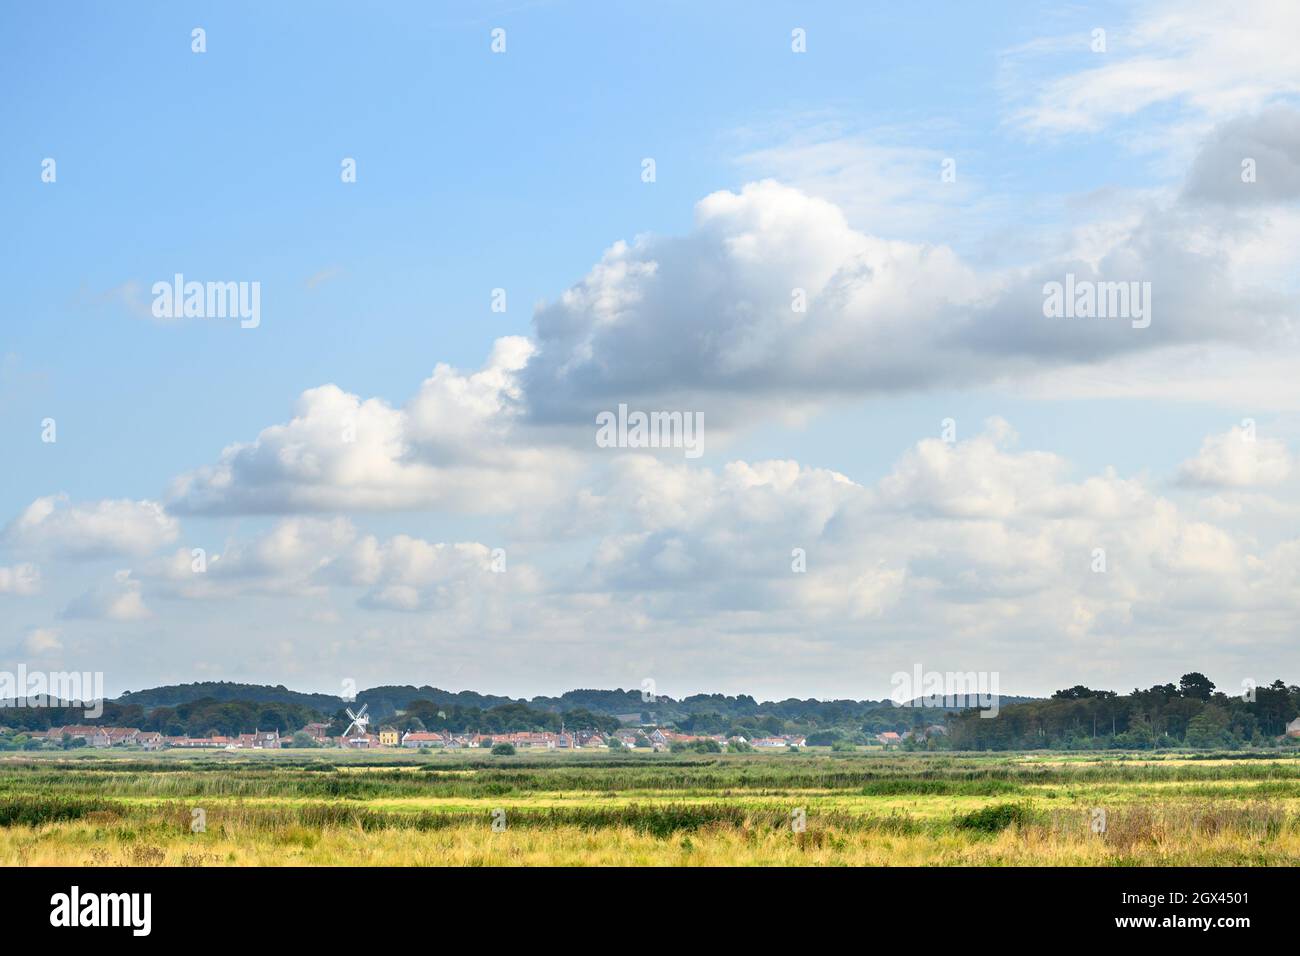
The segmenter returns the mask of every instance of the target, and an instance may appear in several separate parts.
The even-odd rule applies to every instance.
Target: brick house
[[[267,732],[256,731],[252,734],[239,734],[237,740],[237,746],[241,749],[281,749],[281,742],[278,730]]]
[[[94,733],[86,738],[91,747],[104,748],[123,745],[135,742],[140,733],[138,728],[102,727],[97,729]]]
[[[322,745],[330,743],[329,728],[329,724],[321,722],[307,723],[300,732],[307,734],[316,743]]]

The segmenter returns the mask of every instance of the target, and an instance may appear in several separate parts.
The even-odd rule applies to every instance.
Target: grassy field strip
[[[1300,837],[1288,832],[1264,844],[1245,845],[1235,834],[1211,835],[1190,844],[1167,843],[1138,850],[1115,849],[1097,838],[1063,842],[1032,834],[1007,832],[975,841],[957,833],[804,839],[793,834],[769,832],[756,834],[722,831],[663,839],[629,829],[548,831],[463,829],[413,836],[399,832],[362,833],[335,829],[250,839],[248,834],[208,834],[164,844],[104,835],[83,825],[50,840],[11,831],[0,831],[0,862],[6,865],[269,866],[298,865],[508,866],[547,865],[695,866],[772,865],[870,866],[1073,865],[1286,865],[1300,859]]]
[[[748,794],[723,798],[717,793],[681,794],[630,793],[614,795],[586,792],[504,795],[486,799],[432,796],[380,798],[346,803],[380,813],[423,813],[481,814],[485,819],[498,807],[510,812],[592,808],[710,806],[723,802],[746,811],[787,812],[799,806],[812,818],[821,813],[859,816],[904,814],[919,820],[945,819],[1004,802],[1004,798],[989,796],[862,796],[832,791],[804,791],[775,794]],[[1112,808],[1141,803],[1157,795],[1172,805],[1195,806],[1204,803],[1207,796],[1218,800],[1256,801],[1266,798],[1280,809],[1300,814],[1300,787],[1293,788],[1284,800],[1272,793],[1244,782],[1201,796],[1177,793],[1170,796],[1159,793],[1169,786],[1099,787],[1077,792],[1063,792],[1058,788],[1027,788],[1020,800],[1042,810],[1073,808],[1082,813],[1099,806]],[[157,808],[202,806],[215,818],[223,808],[318,806],[323,802],[312,797],[257,797],[198,795],[185,799],[160,800],[154,797],[105,795],[101,798],[117,805]]]
[[[547,756],[495,760],[476,755],[370,755],[331,753],[169,759],[143,755],[84,755],[0,761],[0,862],[15,865],[234,865],[327,864],[576,865],[812,864],[825,865],[1139,865],[1294,865],[1300,862],[1300,762],[1290,759],[1172,760],[1073,759],[1073,755],[900,754],[617,757],[606,760]],[[206,813],[204,831],[191,832],[192,810]],[[494,833],[490,818],[505,809],[506,831]],[[1101,833],[1089,826],[1099,808],[1107,815]]]

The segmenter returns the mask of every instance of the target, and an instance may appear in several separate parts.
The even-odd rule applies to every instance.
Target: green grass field
[[[795,753],[739,755],[541,754],[512,756],[328,751],[261,753],[136,753],[14,754],[0,759],[0,863],[7,865],[972,865],[1285,865],[1300,862],[1300,758],[1251,754],[1005,754]]]

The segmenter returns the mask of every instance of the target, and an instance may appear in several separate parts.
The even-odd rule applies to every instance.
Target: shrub
[[[1014,825],[1023,825],[1037,821],[1039,816],[1028,803],[1002,803],[988,806],[957,817],[955,823],[958,829],[989,834],[999,833]]]

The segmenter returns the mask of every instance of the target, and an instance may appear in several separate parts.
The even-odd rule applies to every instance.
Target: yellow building
[[[381,746],[399,746],[399,734],[394,728],[388,727],[380,729],[379,736],[379,742]]]

